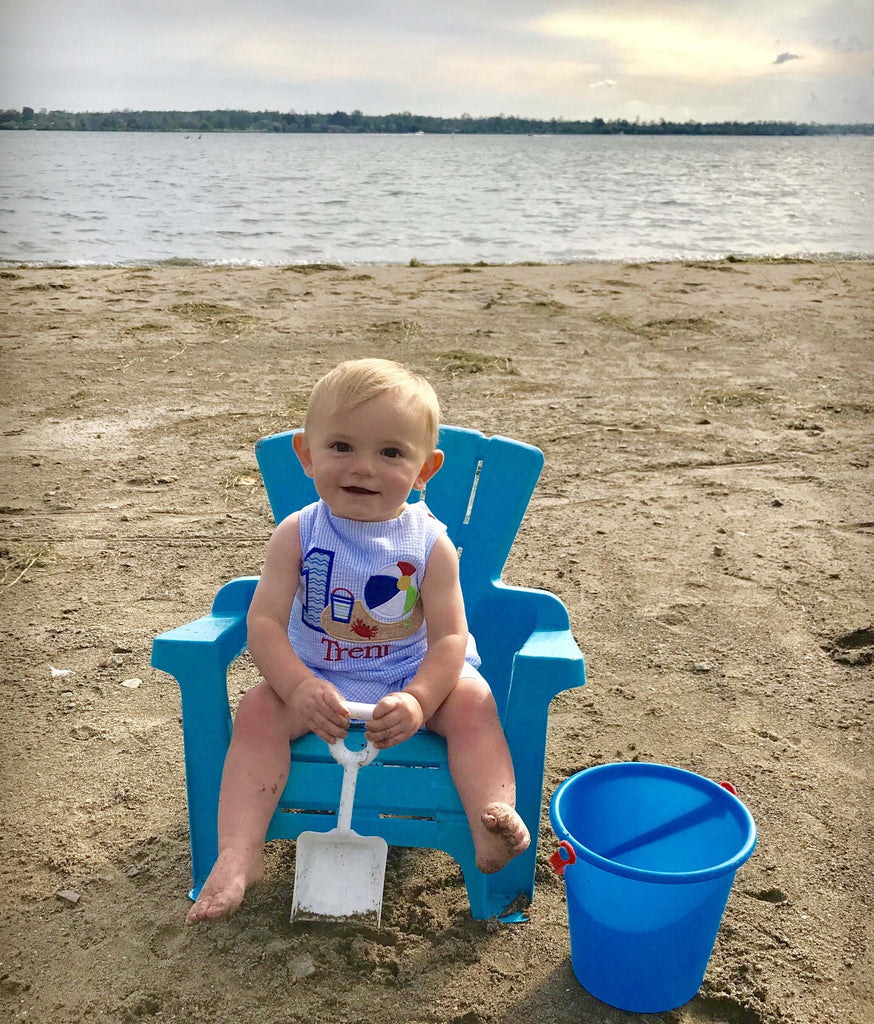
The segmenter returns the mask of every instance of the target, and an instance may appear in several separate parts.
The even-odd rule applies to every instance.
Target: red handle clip
[[[723,781],[718,784],[736,797],[738,794],[737,788],[734,785],[734,784],[728,781]]]
[[[557,875],[563,876],[567,866],[575,863],[576,859],[576,854],[571,844],[566,841],[561,841],[557,850],[553,853],[549,859],[554,870]]]

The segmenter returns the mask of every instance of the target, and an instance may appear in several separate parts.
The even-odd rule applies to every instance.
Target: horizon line
[[[522,122],[547,125],[558,124],[615,124],[623,124],[631,126],[698,125],[791,125],[801,127],[874,127],[874,122],[864,121],[843,122],[831,121],[800,121],[793,118],[761,118],[753,120],[725,119],[700,120],[695,118],[680,120],[661,116],[645,119],[637,115],[632,121],[625,117],[604,118],[598,115],[585,118],[556,115],[549,117],[526,116],[517,114],[447,115],[415,113],[408,110],[398,110],[380,114],[368,114],[355,107],[351,112],[339,109],[332,111],[298,111],[294,109],[229,107],[203,107],[191,108],[127,107],[104,110],[75,110],[43,107],[37,108],[25,106],[0,108],[0,114],[12,114],[24,117],[29,110],[35,118],[53,115],[90,116],[107,116],[123,114],[151,114],[174,115],[212,114],[277,115],[281,117],[304,117],[321,118],[342,117],[375,120],[400,117],[419,119],[435,122],[460,122],[464,123],[489,121]]]

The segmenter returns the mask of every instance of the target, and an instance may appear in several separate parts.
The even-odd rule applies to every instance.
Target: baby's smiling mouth
[[[349,493],[359,495],[375,495],[379,492],[359,486],[347,486],[342,489]]]

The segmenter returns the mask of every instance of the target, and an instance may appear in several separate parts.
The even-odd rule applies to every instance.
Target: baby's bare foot
[[[261,877],[261,870],[259,866],[253,867],[245,856],[241,856],[231,849],[221,852],[198,897],[186,916],[186,924],[192,924],[207,920],[214,920],[232,914],[241,903],[247,888]]]
[[[476,862],[479,869],[488,874],[497,872],[516,856],[529,847],[530,839],[529,831],[515,809],[506,803],[496,802],[486,806],[481,815],[481,822],[485,831],[480,833],[475,839],[477,855]]]

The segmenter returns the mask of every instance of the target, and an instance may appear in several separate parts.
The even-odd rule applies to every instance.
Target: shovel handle
[[[339,764],[345,767],[350,766],[360,767],[369,764],[380,752],[369,739],[365,746],[357,750],[352,750],[346,746],[345,740],[341,739],[329,744],[329,749],[334,760]]]
[[[372,720],[374,710],[376,705],[349,701],[342,701],[351,719],[366,721]]]
[[[363,748],[352,750],[347,747],[344,738],[329,744],[330,752],[335,761],[343,767],[343,777],[340,800],[338,809],[337,830],[341,832],[351,832],[352,811],[359,768],[370,763],[380,752],[369,739]]]
[[[353,750],[347,747],[344,738],[329,744],[329,749],[335,761],[344,767],[360,767],[368,764],[378,755],[379,751],[369,739],[365,746],[357,750]],[[371,719],[375,705],[344,701],[344,705],[351,717],[367,721]]]

